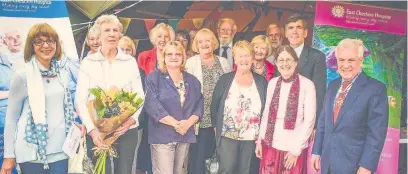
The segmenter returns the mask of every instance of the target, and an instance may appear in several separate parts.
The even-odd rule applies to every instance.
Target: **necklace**
[[[257,69],[261,69],[265,66],[263,64],[259,66],[258,67],[255,63],[254,66],[254,68]]]

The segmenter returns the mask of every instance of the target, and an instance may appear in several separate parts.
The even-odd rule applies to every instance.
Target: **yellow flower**
[[[111,106],[113,103],[114,98],[115,100],[115,96],[117,92],[112,90],[109,90],[101,93],[101,97],[102,103],[106,106]]]
[[[119,103],[120,112],[123,113],[127,111],[129,111],[133,110],[133,107],[130,102],[126,102],[122,101],[123,102]]]

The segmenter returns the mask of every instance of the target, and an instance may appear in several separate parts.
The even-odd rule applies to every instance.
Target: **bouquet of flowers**
[[[138,97],[136,93],[129,92],[113,87],[108,90],[104,90],[100,88],[95,88],[89,89],[90,93],[94,95],[95,99],[88,102],[88,110],[94,124],[99,131],[102,140],[104,144],[108,145],[108,148],[99,148],[97,147],[93,148],[95,156],[98,158],[95,167],[95,172],[98,174],[105,174],[106,159],[108,156],[113,157],[117,157],[116,151],[112,145],[119,137],[115,136],[113,133],[131,116],[139,109],[140,109],[143,103],[143,99],[140,97]]]

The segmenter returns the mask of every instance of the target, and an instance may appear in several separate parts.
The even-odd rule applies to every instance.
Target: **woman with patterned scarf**
[[[70,77],[67,71],[59,66],[58,60],[60,60],[62,52],[58,34],[51,26],[45,23],[41,23],[33,26],[28,33],[24,55],[25,65],[15,73],[11,81],[9,96],[9,102],[6,115],[6,120],[4,138],[4,160],[1,173],[11,173],[12,168],[18,163],[22,172],[26,174],[64,174],[68,173],[68,156],[62,151],[62,147],[71,126],[74,126],[74,107],[71,92],[76,89],[69,89],[68,85]],[[80,126],[83,133],[85,133],[85,128]]]
[[[256,147],[256,155],[260,159],[260,174],[272,174],[276,173],[293,174],[306,174],[306,163],[308,140],[314,127],[316,112],[316,94],[313,82],[301,75],[297,73],[298,58],[293,48],[291,48],[288,44],[277,49],[276,56],[276,65],[281,76],[273,78],[268,84],[266,104],[261,122],[259,137]]]

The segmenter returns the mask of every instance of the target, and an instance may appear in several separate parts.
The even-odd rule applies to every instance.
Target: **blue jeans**
[[[44,164],[36,163],[24,162],[26,163],[20,163],[19,165],[22,172],[22,174],[68,174],[68,159],[64,160],[63,160],[47,164],[49,165],[49,169],[47,170],[44,169]]]

